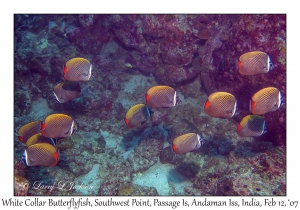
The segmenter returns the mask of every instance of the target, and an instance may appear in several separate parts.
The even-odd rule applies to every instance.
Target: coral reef
[[[157,127],[153,127],[148,131],[144,132],[140,138],[140,143],[136,146],[131,154],[129,154],[128,158],[129,162],[131,162],[133,166],[133,170],[135,173],[138,172],[142,172],[146,170],[156,163],[158,160],[159,152],[163,149],[163,145],[164,135],[162,130]]]
[[[27,179],[17,174],[15,174],[14,177],[14,196],[27,196],[28,194],[28,192],[30,185]]]

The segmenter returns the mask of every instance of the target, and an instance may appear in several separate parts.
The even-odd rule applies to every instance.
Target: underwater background
[[[135,195],[228,195],[232,196],[279,195],[286,195],[286,14],[252,15],[211,15],[197,14],[115,15],[34,15],[14,14],[14,151],[15,195]],[[34,167],[25,166],[20,161],[23,152],[27,147],[18,140],[18,131],[24,124],[37,120],[43,121],[47,116],[54,113],[63,113],[72,116],[78,127],[78,131],[68,138],[59,140],[56,146],[60,151],[60,159],[57,165],[53,167],[38,166]],[[236,132],[237,125],[243,117],[249,114],[249,101],[254,93],[263,88],[272,86],[279,88],[285,102],[278,110],[264,114],[268,132],[258,137],[240,137]],[[169,109],[164,108],[156,109],[150,119],[145,124],[129,130],[124,121],[125,113],[133,105],[145,102],[145,93],[151,86],[166,85],[174,88],[182,102]],[[76,57],[87,58],[93,65],[90,81],[81,82],[81,96],[66,103],[60,103],[54,98],[53,89],[58,83],[63,82],[63,68],[67,61]],[[231,92],[237,98],[239,114],[229,119],[219,119],[210,117],[202,110],[208,95],[217,91]],[[245,76],[238,73],[236,65],[237,59],[244,53],[257,50],[265,52],[271,57],[274,68],[266,74]],[[198,150],[179,156],[173,152],[170,143],[175,137],[188,132],[199,133],[206,143]],[[47,188],[64,182],[71,186],[90,186],[71,189]]]

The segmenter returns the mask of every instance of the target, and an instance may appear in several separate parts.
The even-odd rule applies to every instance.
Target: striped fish
[[[149,106],[151,108],[163,108],[172,107],[176,105],[181,102],[179,98],[176,96],[176,92],[172,87],[166,86],[156,86],[149,88],[145,95],[145,99],[147,106]]]
[[[143,104],[137,104],[133,106],[127,111],[125,118],[124,119],[124,120],[128,128],[132,129],[136,127],[145,123],[150,117],[153,112],[151,111],[147,105]]]
[[[282,104],[283,100],[282,96],[280,92],[277,88],[273,87],[266,87],[268,88],[264,88],[257,92],[253,95],[251,100],[250,101],[250,111],[254,114],[258,115],[262,115],[268,112],[272,112],[277,110]]]
[[[79,84],[80,83],[74,82],[65,81],[65,82],[60,83],[55,86],[53,92],[56,99],[61,103],[65,103],[76,98],[80,96],[81,92],[81,88]]]
[[[66,80],[71,81],[78,81],[76,82],[83,81],[88,81],[90,78],[91,77],[92,65],[87,59],[83,58],[74,58],[72,59],[71,59],[66,63],[64,67],[64,71],[63,75]]]
[[[204,105],[204,109],[205,113],[212,117],[221,118],[229,118],[233,117],[236,112],[237,102],[236,98],[232,94],[225,92],[217,92],[210,94]]]
[[[32,136],[40,132],[41,130],[41,121],[39,121],[38,120],[26,124],[21,127],[18,132],[18,139],[24,144],[26,144],[27,140]]]
[[[264,52],[258,51],[252,51],[254,52],[249,52],[242,55],[240,57],[238,61],[238,71],[243,75],[253,75],[258,74],[270,72],[269,71],[272,67],[273,69],[273,65],[271,61],[269,56]]]
[[[193,133],[188,133],[177,137],[173,140],[172,147],[173,151],[177,154],[183,154],[196,150],[201,147],[204,143],[204,142],[203,138],[202,140],[199,134]]]
[[[44,137],[51,138],[66,138],[72,135],[76,129],[76,125],[72,117],[69,116],[64,114],[53,114],[48,116],[47,116],[44,122],[42,122],[42,132],[41,132]]]
[[[266,128],[266,123],[264,118],[258,115],[247,115],[249,116],[245,116],[237,126],[237,133],[239,136],[246,137],[256,137],[261,135],[267,131]]]
[[[58,162],[60,155],[59,150],[54,147],[53,145],[46,143],[37,143],[39,144],[34,144],[28,147],[23,153],[22,158],[21,160],[28,166],[55,166]]]

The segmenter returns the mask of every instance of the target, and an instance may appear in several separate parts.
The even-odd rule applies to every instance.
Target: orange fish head
[[[250,110],[253,114],[254,112],[253,113],[255,106],[255,102],[251,100],[251,110]]]
[[[238,133],[241,129],[241,124],[238,124],[237,127],[237,131]]]
[[[147,103],[150,99],[150,97],[146,92],[145,97]]]
[[[66,65],[64,65],[63,71],[63,75],[65,75],[67,73],[68,69]]]
[[[210,101],[208,100],[206,100],[204,107],[206,110],[210,105]]]
[[[124,120],[127,126],[128,126],[129,122],[129,121],[125,116]]]
[[[54,159],[58,161],[60,158],[60,153],[58,149],[57,149],[55,153],[54,152],[53,157],[56,158]]]
[[[44,121],[42,122],[41,123],[41,130],[44,130],[46,126]]]
[[[23,136],[18,136],[19,142],[20,140],[23,144],[24,142]]]
[[[242,63],[239,59],[238,61],[237,68],[240,69],[242,68]]]
[[[176,145],[172,144],[172,148],[175,153],[177,154],[177,149]]]

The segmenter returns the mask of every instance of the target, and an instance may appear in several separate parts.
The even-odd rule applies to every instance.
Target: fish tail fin
[[[238,102],[237,100],[234,108],[234,112],[232,116],[235,116],[241,113],[241,112],[238,108]]]
[[[263,127],[263,134],[267,132],[267,129],[266,122],[264,122]]]
[[[197,137],[199,141],[199,147],[201,147],[205,142],[205,140],[198,134],[197,133]]]
[[[50,139],[52,142],[54,146],[58,143],[59,138],[50,138]]]
[[[275,68],[275,67],[270,57],[268,55],[268,72],[274,68]]]
[[[205,140],[201,138],[200,141],[200,146],[202,146],[207,142]]]
[[[279,108],[283,105],[285,104],[284,99],[280,91],[279,93],[279,99],[280,103],[278,107]]]
[[[178,96],[176,96],[176,101],[175,105],[179,104],[183,101],[180,100]]]
[[[241,110],[239,110],[237,109],[234,115],[235,116],[241,114]]]
[[[27,154],[25,149],[24,151],[21,158],[20,157],[19,163],[21,163],[27,166],[27,160],[26,162]]]
[[[150,116],[154,114],[154,110],[153,112],[149,107],[149,112]]]
[[[150,106],[146,105],[145,104],[147,112],[149,118],[154,112],[148,107]]]

